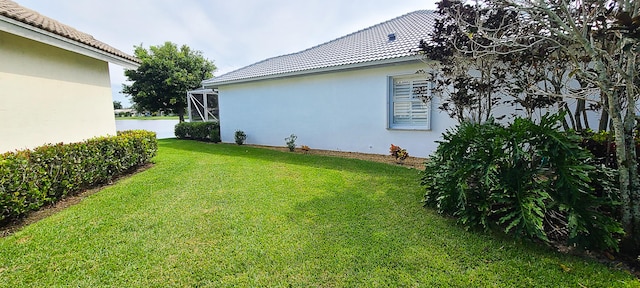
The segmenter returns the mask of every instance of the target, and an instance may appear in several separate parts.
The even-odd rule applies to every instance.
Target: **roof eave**
[[[20,36],[32,40],[50,45],[55,47],[73,52],[93,58],[118,65],[128,69],[137,69],[140,65],[140,63],[115,55],[99,49],[38,28],[4,16],[0,16],[0,31],[4,31],[8,33]]]
[[[416,62],[420,61],[421,57],[417,55],[408,56],[372,61],[349,64],[312,69],[278,74],[247,78],[224,81],[216,81],[216,77],[202,81],[201,83],[204,88],[214,89],[220,86],[235,84],[252,82],[276,79],[298,76],[316,74],[320,74],[340,71],[344,71],[364,68],[366,67],[371,68],[379,66],[383,66],[411,62]]]

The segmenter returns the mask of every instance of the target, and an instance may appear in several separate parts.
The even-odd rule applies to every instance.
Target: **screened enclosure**
[[[190,122],[198,122],[219,121],[219,115],[218,96],[217,91],[210,89],[203,89],[201,90],[195,90],[187,92],[188,113]]]

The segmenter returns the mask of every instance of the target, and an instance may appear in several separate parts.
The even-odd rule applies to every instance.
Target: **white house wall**
[[[425,157],[435,150],[442,133],[457,123],[438,109],[438,101],[436,97],[431,107],[431,130],[396,130],[388,129],[388,96],[389,76],[411,75],[422,69],[426,69],[424,64],[406,64],[400,65],[297,77],[228,85],[219,87],[219,100],[222,142],[234,142],[234,134],[236,130],[243,130],[247,136],[246,143],[274,146],[285,146],[285,138],[293,133],[298,136],[297,145],[307,145],[314,149],[320,149],[381,154],[388,154],[390,144],[395,144],[407,149],[410,155]]]
[[[108,67],[107,62],[84,56],[0,31],[0,124],[0,152],[36,147],[46,143],[75,142],[98,136],[116,134]]]

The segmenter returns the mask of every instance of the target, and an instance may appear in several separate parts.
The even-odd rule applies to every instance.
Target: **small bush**
[[[18,217],[29,211],[35,210],[45,204],[53,202],[63,197],[77,192],[109,181],[114,177],[120,175],[147,163],[155,156],[157,149],[156,133],[152,132],[139,130],[119,132],[117,136],[94,138],[81,143],[46,145],[30,150],[24,150],[5,153],[0,156],[0,224],[10,219]]]
[[[396,160],[404,160],[409,157],[409,155],[405,148],[404,150],[399,146],[397,146],[393,144],[391,144],[390,149],[390,155],[395,157]]]
[[[291,136],[285,138],[286,144],[290,152],[293,152],[295,149],[295,142],[297,138],[298,137],[294,134],[289,135]]]
[[[220,131],[218,122],[184,122],[176,124],[174,128],[174,133],[177,138],[182,139],[191,139],[201,141],[209,141],[217,143],[220,142]]]
[[[463,123],[452,131],[447,131],[434,154],[427,163],[421,183],[426,186],[425,205],[437,208],[439,212],[454,215],[465,227],[501,227],[504,231],[545,241],[556,240],[586,248],[607,249],[617,249],[617,237],[623,232],[619,223],[611,216],[617,205],[615,186],[610,181],[615,178],[614,171],[601,165],[594,165],[592,154],[579,146],[580,138],[576,134],[560,132],[558,122],[560,115],[543,117],[538,125],[526,119],[517,118],[508,128],[491,121],[484,124]]]
[[[246,138],[247,137],[244,131],[240,130],[237,130],[236,129],[234,139],[235,137],[235,143],[238,145],[243,145]]]

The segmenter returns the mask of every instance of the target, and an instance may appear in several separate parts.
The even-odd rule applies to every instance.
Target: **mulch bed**
[[[403,166],[409,168],[414,168],[420,170],[424,170],[424,164],[427,158],[413,157],[409,157],[402,161],[396,160],[393,156],[389,155],[371,154],[352,152],[335,151],[329,150],[311,149],[308,151],[304,151],[297,147],[292,153],[329,156],[365,160]],[[262,148],[285,152],[289,152],[288,147],[267,146],[248,144],[246,146]]]

